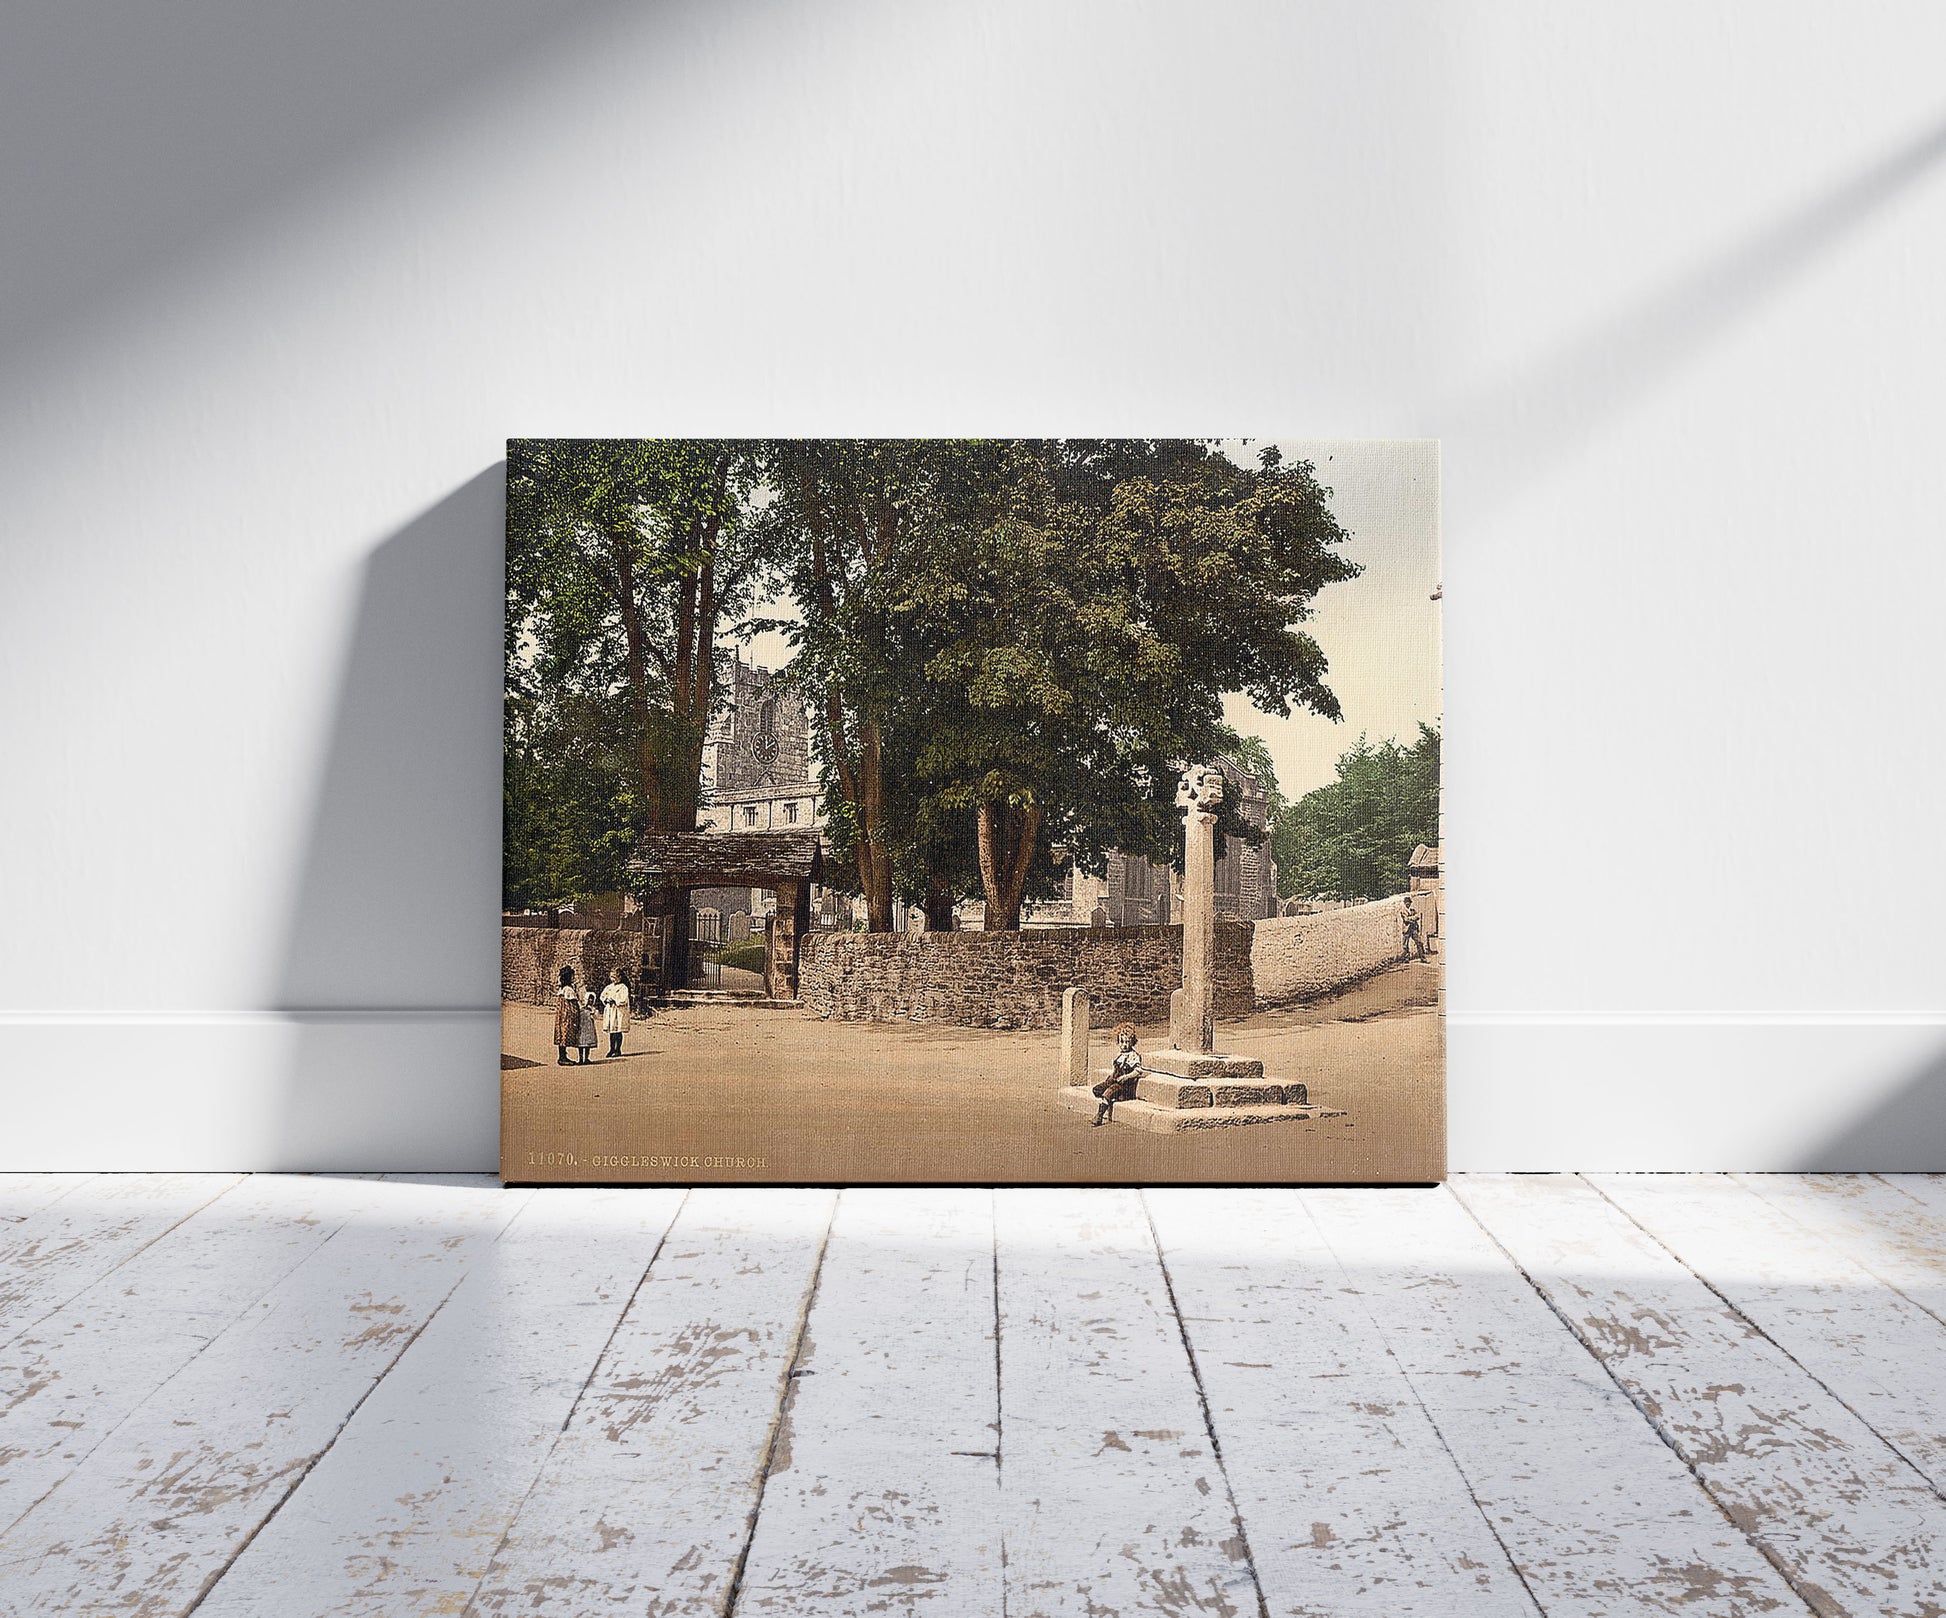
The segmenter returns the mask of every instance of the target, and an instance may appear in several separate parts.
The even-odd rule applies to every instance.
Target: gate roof
[[[628,870],[651,887],[775,886],[782,882],[818,881],[821,877],[821,839],[815,831],[792,832],[650,832],[640,839],[628,863]]]

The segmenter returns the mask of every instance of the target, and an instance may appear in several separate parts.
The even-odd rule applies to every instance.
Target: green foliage
[[[1266,795],[1266,800],[1272,819],[1285,802],[1280,792],[1275,767],[1267,745],[1260,736],[1240,734],[1230,731],[1223,749],[1224,753],[1253,776]]]
[[[1422,723],[1414,743],[1402,748],[1394,739],[1375,746],[1363,738],[1338,760],[1338,780],[1282,807],[1273,822],[1272,848],[1277,861],[1279,895],[1369,900],[1389,896],[1407,889],[1407,864],[1414,847],[1439,843],[1440,731]]]
[[[1301,627],[1319,590],[1358,572],[1336,549],[1344,537],[1308,464],[1285,465],[1273,450],[1253,470],[1190,441],[998,440],[790,446],[783,452],[778,517],[807,536],[792,584],[804,617],[797,668],[810,685],[837,699],[826,753],[834,773],[833,837],[844,848],[870,838],[892,850],[901,890],[982,888],[1005,926],[1023,898],[1054,890],[1060,876],[1049,851],[1058,844],[1097,873],[1111,848],[1176,858],[1174,792],[1180,761],[1213,757],[1237,740],[1221,719],[1225,692],[1244,691],[1263,710],[1286,715],[1294,705],[1336,718],[1322,651]],[[860,762],[846,739],[870,732],[885,762],[876,833],[861,820],[869,796],[846,776]]]
[[[526,696],[508,695],[503,780],[503,903],[513,908],[544,907],[594,893],[615,892],[624,886],[625,862],[642,827],[641,809],[629,762],[612,744],[616,721],[609,705],[568,695]]]
[[[767,587],[769,559],[756,526],[745,519],[758,462],[749,446],[717,441],[515,440],[508,447],[504,877],[507,895],[555,900],[621,887],[626,854],[643,829],[693,829],[704,737],[716,696],[717,646],[726,626]]]
[[[509,445],[507,891],[557,898],[620,885],[615,867],[642,829],[694,827],[701,749],[715,699],[716,643],[778,582],[798,610],[775,625],[794,647],[785,675],[806,693],[830,824],[827,881],[865,893],[875,926],[885,925],[894,896],[934,908],[984,890],[994,925],[1015,925],[1021,901],[1058,889],[1057,846],[1097,873],[1111,848],[1177,860],[1176,776],[1181,763],[1231,753],[1271,786],[1268,752],[1223,724],[1224,694],[1242,691],[1263,711],[1339,717],[1322,653],[1304,626],[1318,592],[1357,573],[1313,468],[1267,451],[1248,468],[1193,440],[694,441],[540,440]],[[1229,805],[1219,829],[1244,829]]]
[[[707,955],[707,959],[720,965],[762,974],[766,969],[766,948],[762,941],[754,940],[731,945]]]

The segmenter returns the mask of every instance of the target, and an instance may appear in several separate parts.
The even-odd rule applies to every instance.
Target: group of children
[[[568,1055],[570,1048],[579,1052],[579,1064],[589,1063],[599,1030],[609,1034],[608,1060],[621,1057],[623,1037],[630,1027],[633,993],[625,972],[619,968],[611,969],[608,984],[598,993],[577,987],[573,966],[560,968],[554,1032],[558,1065],[577,1065]]]

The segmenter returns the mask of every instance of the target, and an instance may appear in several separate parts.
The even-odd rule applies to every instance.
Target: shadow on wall
[[[1749,236],[1619,310],[1499,386],[1457,401],[1445,415],[1449,440],[1478,447],[1470,474],[1480,509],[1491,510],[1514,496],[1535,476],[1597,435],[1608,422],[1666,383],[1893,204],[1912,192],[1946,160],[1946,119],[1942,117],[1879,159],[1827,188]],[[1460,470],[1468,457],[1455,455],[1449,464]]]
[[[101,5],[98,0],[47,0],[8,9],[8,48],[0,57],[0,196],[8,222],[5,313],[0,316],[0,367],[18,362],[30,345],[46,346],[121,296],[210,251],[225,234],[349,165],[384,161],[380,149],[433,118],[453,99],[524,65],[536,51],[561,45],[580,25],[623,11],[617,0],[475,0],[398,5],[391,0],[336,0],[324,6],[267,6],[259,0],[188,0],[168,6]]]
[[[497,1006],[504,466],[498,464],[474,477],[380,545],[367,562],[300,873],[292,897],[274,1002],[294,1023],[274,1148],[278,1167],[485,1169],[495,1159],[497,1128]],[[373,1144],[389,1136],[417,1161],[390,1162]],[[438,1163],[404,1142],[442,1141]]]
[[[1946,1168],[1946,1049],[1938,1050],[1923,1061],[1888,1097],[1867,1113],[1849,1119],[1829,1137],[1789,1166],[1794,1172],[1939,1172]]]

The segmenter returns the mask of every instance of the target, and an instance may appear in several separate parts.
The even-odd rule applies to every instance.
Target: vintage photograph
[[[501,1175],[511,1183],[1414,1183],[1445,1174],[1438,446],[1433,442],[1132,439],[748,440],[514,439],[507,453]]]

